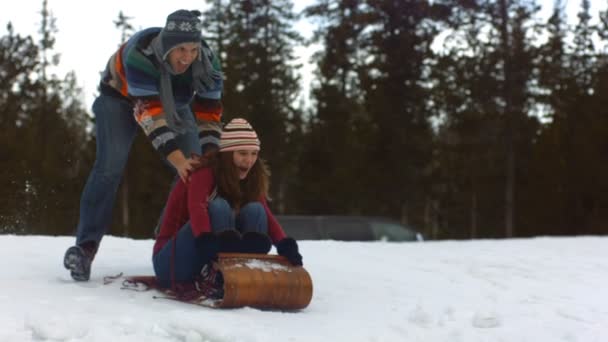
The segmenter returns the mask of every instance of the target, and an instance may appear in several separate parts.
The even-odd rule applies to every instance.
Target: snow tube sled
[[[214,304],[215,307],[226,308],[232,308],[248,306],[257,308],[268,309],[297,310],[308,306],[312,298],[313,287],[310,275],[303,267],[291,265],[287,259],[277,255],[233,253],[220,253],[217,260],[212,267],[223,276],[223,298],[218,299]]]

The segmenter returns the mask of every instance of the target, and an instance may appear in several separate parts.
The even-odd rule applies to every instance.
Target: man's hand
[[[189,174],[196,168],[197,162],[191,158],[186,158],[180,150],[175,150],[166,157],[169,161],[175,168],[181,180],[185,183],[187,183]]]
[[[191,153],[191,158],[189,158],[193,160],[192,166],[196,169],[204,167],[208,167],[211,163],[211,159],[212,159],[214,155],[218,153],[216,149],[208,149],[203,155],[199,155],[195,153]]]

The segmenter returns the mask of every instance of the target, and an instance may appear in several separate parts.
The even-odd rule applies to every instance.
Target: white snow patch
[[[487,312],[481,311],[475,313],[473,317],[472,322],[473,326],[479,328],[494,328],[500,326],[501,320],[499,316],[494,312],[491,311]]]
[[[253,259],[247,261],[243,263],[238,263],[234,264],[234,267],[246,267],[252,269],[259,269],[265,272],[271,272],[274,270],[282,271],[286,271],[290,272],[291,270],[286,266],[272,262],[257,259]]]
[[[310,306],[298,312],[282,312],[251,309],[215,309],[163,299],[161,293],[122,290],[120,279],[104,286],[103,277],[123,272],[125,276],[154,274],[151,261],[153,241],[105,237],[94,263],[91,280],[85,283],[74,283],[62,264],[63,252],[75,241],[72,237],[24,236],[0,235],[0,260],[4,260],[0,274],[0,341],[15,342],[42,341],[91,342],[125,342],[130,341],[167,342],[274,342],[346,341],[503,342],[601,342],[608,341],[608,291],[603,291],[608,281],[608,237],[547,238],[409,243],[369,242],[303,241],[299,243],[305,266],[313,281],[314,291]],[[242,266],[272,269],[276,264],[255,260]]]

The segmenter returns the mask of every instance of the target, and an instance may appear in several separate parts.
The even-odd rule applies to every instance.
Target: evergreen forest
[[[565,18],[564,1],[556,0],[549,18],[540,18],[540,5],[533,0],[318,0],[297,14],[292,0],[202,0],[205,39],[220,58],[224,75],[224,123],[237,116],[249,119],[262,140],[262,155],[272,170],[270,202],[274,214],[329,215],[373,215],[393,218],[424,233],[429,239],[457,239],[599,234],[608,232],[608,12],[591,13],[590,0],[581,0],[576,18]],[[94,117],[85,103],[78,77],[74,72],[59,76],[50,71],[62,61],[54,46],[61,19],[53,17],[45,0],[40,3],[39,35],[22,35],[9,23],[0,36],[0,230],[4,234],[74,235],[78,220],[80,194],[95,159]],[[175,177],[141,132],[135,141],[116,201],[110,235],[150,239]],[[314,67],[306,103],[301,100],[303,81],[295,52],[298,47],[321,46],[311,59]],[[135,31],[128,13],[119,12],[114,23],[124,42]],[[314,32],[307,38],[293,28],[299,19],[314,22]]]

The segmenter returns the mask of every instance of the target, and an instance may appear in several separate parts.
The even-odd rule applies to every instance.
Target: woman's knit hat
[[[220,152],[240,150],[251,150],[260,151],[260,140],[250,124],[244,118],[235,118],[225,125],[222,132],[220,140]]]
[[[171,50],[182,43],[200,43],[202,39],[202,24],[200,18],[201,12],[197,10],[185,10],[181,9],[170,14],[167,18],[165,27],[161,30],[160,35],[162,47],[163,59],[165,59]]]

